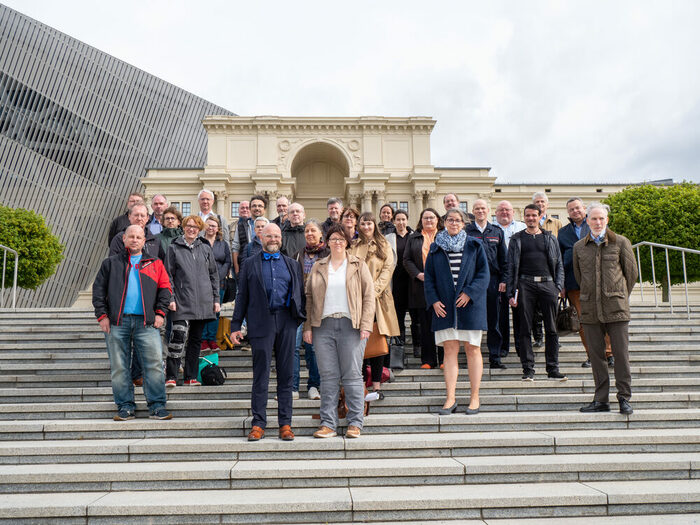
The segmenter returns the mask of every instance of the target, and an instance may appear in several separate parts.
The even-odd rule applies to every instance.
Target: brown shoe
[[[323,425],[312,435],[316,438],[331,438],[337,436],[337,432],[329,427]]]
[[[347,429],[345,435],[345,437],[350,438],[359,438],[361,434],[361,430],[360,428],[356,426],[350,425]]]
[[[143,386],[143,378],[141,377],[139,378],[133,379],[133,381],[132,381],[134,386],[139,386],[139,387]]]
[[[279,430],[279,438],[282,440],[286,441],[290,441],[294,440],[295,436],[290,426],[291,425],[283,425]]]
[[[261,427],[257,426],[253,426],[250,433],[249,432],[248,437],[247,436],[248,441],[256,441],[260,440],[264,438],[265,432]]]

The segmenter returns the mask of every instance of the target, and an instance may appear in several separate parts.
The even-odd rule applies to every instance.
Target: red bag
[[[390,378],[390,371],[387,367],[383,367],[382,371],[381,382],[382,383],[388,382]],[[372,384],[371,373],[371,369],[368,365],[365,370],[367,379],[366,382],[366,387],[370,387]]]

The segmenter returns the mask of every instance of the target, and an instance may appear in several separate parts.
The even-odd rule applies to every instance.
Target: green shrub
[[[13,249],[19,253],[18,286],[27,289],[35,289],[56,272],[57,265],[64,259],[62,254],[64,247],[57,237],[52,234],[43,217],[33,211],[20,208],[14,209],[0,205],[0,244]],[[14,256],[8,252],[5,282],[5,287],[11,287],[13,282],[14,262]]]

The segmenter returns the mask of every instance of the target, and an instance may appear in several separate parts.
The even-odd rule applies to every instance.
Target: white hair
[[[294,202],[289,205],[290,210],[292,206],[297,206],[302,209],[301,210],[301,211],[305,211],[305,209],[303,205],[301,203],[297,202]]]
[[[264,222],[266,225],[270,223],[269,219],[263,216],[259,216],[261,217],[257,217],[254,221],[254,225],[258,222]]]
[[[610,209],[609,205],[603,203],[597,202],[591,202],[587,207],[586,211],[587,215],[590,215],[593,210],[599,209],[604,211],[606,217],[609,215]]]
[[[549,201],[548,196],[543,192],[537,192],[533,194],[532,198],[533,204],[535,200],[539,198],[543,198],[547,203]]]
[[[198,199],[205,193],[210,195],[213,201],[215,198],[214,193],[211,191],[206,189],[202,189],[198,194],[197,197]]]

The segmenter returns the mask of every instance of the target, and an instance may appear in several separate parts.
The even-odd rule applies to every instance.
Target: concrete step
[[[425,413],[399,414],[371,414],[365,418],[364,434],[406,434],[440,432],[449,433],[458,432],[509,431],[548,431],[567,430],[700,427],[700,409],[690,409],[639,409],[630,415],[623,415],[615,411],[607,413],[585,414],[575,411],[482,412],[476,416],[457,414],[446,416]],[[115,422],[108,419],[88,419],[14,420],[0,421],[0,440],[73,439],[109,439],[127,437],[242,437],[250,430],[252,417],[223,417],[186,417],[163,421],[140,419],[124,422]],[[292,424],[297,435],[310,435],[318,428],[319,421],[307,415],[295,415]],[[269,412],[268,427],[274,432],[276,422],[275,413]]]
[[[681,510],[695,512],[700,502],[700,480],[624,481],[542,483],[538,484],[426,485],[395,487],[296,488],[278,489],[181,490],[175,502],[167,491],[89,492],[50,494],[7,494],[0,496],[0,515],[6,519],[30,521],[40,519],[76,517],[88,522],[115,523],[172,523],[173,515],[185,522],[232,522],[241,523],[320,522],[434,519],[479,519],[551,516],[590,516],[677,512]]]
[[[43,438],[38,427],[35,439],[0,441],[0,464],[67,463],[95,463],[254,460],[378,459],[385,458],[515,456],[548,457],[554,454],[585,455],[589,454],[700,453],[700,428],[668,428],[603,429],[532,431],[493,431],[380,434],[364,433],[360,439],[345,439],[342,427],[337,438],[315,439],[307,435],[298,435],[293,442],[283,442],[277,439],[275,429],[271,428],[266,438],[258,442],[249,442],[242,436],[194,437],[148,437],[138,436],[89,439],[59,439]]]
[[[319,459],[312,461],[274,459],[266,460],[193,461],[183,462],[99,463],[4,465],[0,493],[54,492],[151,490],[212,489],[338,487],[368,486],[504,483],[530,483],[576,481],[625,481],[641,479],[699,479],[700,453],[610,454],[562,454],[527,456],[500,456],[425,458]]]
[[[115,408],[110,391],[99,400],[88,400],[84,398],[66,402],[56,402],[53,396],[27,402],[9,403],[0,403],[0,420],[73,419],[105,419],[113,416]],[[562,411],[575,411],[592,400],[592,393],[562,394],[555,397],[547,397],[540,395],[486,395],[482,393],[480,399],[483,412]],[[168,393],[168,408],[175,417],[201,417],[252,416],[249,399],[212,399],[205,394],[193,399],[182,399],[175,397],[175,391]],[[409,396],[393,397],[389,395],[384,400],[371,403],[371,414],[393,414],[436,413],[444,402],[444,395],[432,396]],[[634,396],[634,409],[667,409],[700,408],[700,393],[692,395],[684,392],[641,393]],[[316,400],[300,399],[293,401],[295,415],[318,414],[320,402]],[[268,410],[274,413],[277,408],[277,402],[271,398],[268,402]],[[144,418],[149,414],[142,409],[137,415]],[[136,400],[141,402],[145,399],[139,395]],[[612,410],[618,406],[613,401]]]

